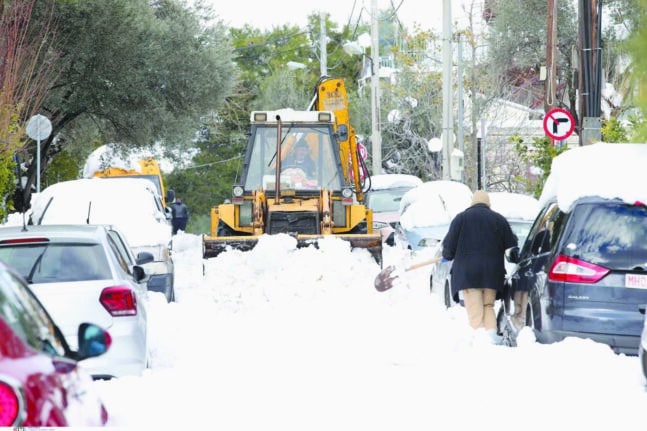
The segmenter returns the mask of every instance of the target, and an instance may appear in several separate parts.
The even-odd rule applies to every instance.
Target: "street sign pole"
[[[46,139],[52,133],[52,125],[49,119],[42,115],[38,114],[30,118],[26,127],[26,131],[29,137],[37,141],[36,156],[36,166],[37,174],[36,189],[37,193],[40,193],[41,171],[40,166],[41,154],[41,140]]]

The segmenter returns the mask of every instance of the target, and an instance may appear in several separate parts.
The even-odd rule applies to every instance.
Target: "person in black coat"
[[[442,257],[448,260],[453,260],[451,274],[452,294],[463,290],[463,298],[470,325],[473,329],[484,328],[493,338],[496,333],[496,317],[494,311],[494,304],[497,292],[503,289],[505,273],[504,258],[504,250],[517,245],[517,238],[505,217],[490,208],[489,195],[483,189],[474,192],[471,206],[455,216],[442,243]]]
[[[300,139],[293,148],[293,153],[284,160],[281,165],[281,169],[301,169],[305,174],[307,179],[311,179],[316,177],[316,168],[315,163],[310,156],[310,149],[307,143],[304,139]]]
[[[176,197],[176,198],[171,207],[172,219],[172,234],[175,235],[180,230],[185,231],[186,227],[190,214],[187,206],[183,203],[181,199]]]

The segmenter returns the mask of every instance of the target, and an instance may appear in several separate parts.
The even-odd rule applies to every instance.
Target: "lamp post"
[[[444,0],[443,7],[443,103],[442,133],[441,136],[443,142],[442,163],[442,177],[445,181],[450,179],[450,159],[452,152],[449,147],[453,148],[453,144],[451,140],[453,135],[452,125],[453,121],[452,114],[452,81],[451,68],[452,64],[451,37],[451,4],[450,0]]]
[[[381,174],[382,170],[381,141],[380,120],[380,90],[379,86],[380,72],[379,42],[378,27],[378,15],[377,0],[372,0],[371,5],[371,55],[372,59],[371,90],[372,131],[371,136],[373,159],[373,175]]]

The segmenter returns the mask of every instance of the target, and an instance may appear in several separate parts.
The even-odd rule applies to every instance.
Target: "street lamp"
[[[286,64],[289,70],[294,70],[305,69],[306,67],[306,65],[302,63],[293,61],[288,61]]]

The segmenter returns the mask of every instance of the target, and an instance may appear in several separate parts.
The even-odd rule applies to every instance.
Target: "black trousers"
[[[185,231],[186,230],[186,226],[188,219],[185,217],[177,217],[179,218],[174,218],[172,221],[173,235],[175,235],[178,231],[179,230]]]

